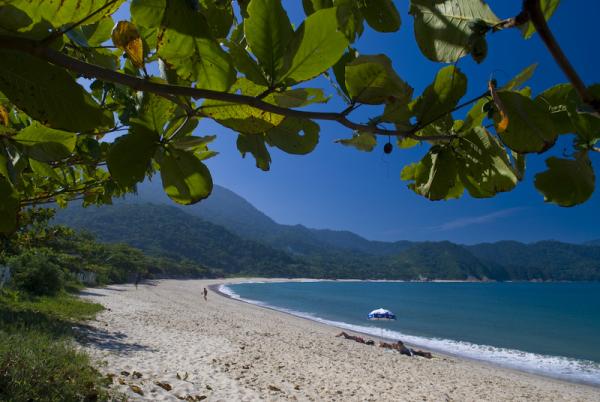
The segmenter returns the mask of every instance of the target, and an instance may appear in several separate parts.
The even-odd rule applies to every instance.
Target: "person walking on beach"
[[[203,287],[203,292],[204,300],[207,301],[207,296],[208,292],[206,286],[204,289]]]

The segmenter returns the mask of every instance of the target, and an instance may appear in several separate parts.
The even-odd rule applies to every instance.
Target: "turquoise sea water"
[[[251,283],[223,286],[221,290],[235,297],[341,327],[393,339],[401,339],[409,343],[448,353],[489,362],[526,371],[600,386],[600,283],[419,283],[397,282],[351,282],[321,281],[317,282]],[[394,311],[398,319],[393,322],[371,322],[366,319],[369,311],[381,307]]]

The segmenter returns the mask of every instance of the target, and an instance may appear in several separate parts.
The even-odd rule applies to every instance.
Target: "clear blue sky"
[[[491,199],[477,200],[466,195],[458,200],[431,202],[413,193],[399,177],[403,165],[419,160],[426,151],[425,147],[403,150],[395,149],[391,155],[384,155],[382,149],[385,139],[380,137],[380,146],[371,153],[365,153],[333,143],[334,139],[352,136],[350,131],[336,124],[321,123],[321,138],[317,149],[308,156],[292,156],[271,148],[272,163],[270,172],[263,172],[255,168],[252,155],[242,159],[235,145],[236,135],[214,123],[205,120],[197,131],[199,135],[219,134],[213,148],[221,154],[208,161],[215,182],[235,191],[278,222],[312,227],[350,230],[371,239],[386,240],[448,240],[465,243],[511,239],[529,242],[544,239],[554,239],[577,242],[600,238],[599,190],[585,205],[567,209],[547,204],[533,186],[534,174],[544,169],[544,160],[549,155],[528,157],[527,178],[513,191]],[[489,55],[483,64],[477,65],[468,57],[457,64],[469,77],[469,96],[475,96],[485,90],[488,78],[493,74],[501,84],[532,63],[540,63],[536,73],[529,84],[535,93],[566,80],[537,36],[524,42],[517,29],[489,35]],[[600,63],[597,40],[597,19],[600,14],[600,2],[564,0],[549,25],[586,83],[598,82],[598,70]],[[395,1],[403,20],[400,31],[393,34],[376,33],[366,26],[365,32],[356,45],[361,54],[385,53],[391,58],[399,75],[413,86],[417,95],[428,85],[441,65],[429,62],[419,51],[414,40],[412,18],[408,13],[408,1]],[[501,19],[518,14],[521,1],[494,0],[488,3]],[[298,24],[304,16],[300,0],[283,0],[293,23]],[[570,140],[557,144],[552,152],[560,155],[569,144]],[[344,106],[336,101],[332,101],[321,110],[339,110]],[[357,111],[352,118],[365,121],[370,114]],[[600,154],[592,156],[596,170],[600,176]],[[328,93],[335,94],[324,80],[317,80],[315,85],[325,87]]]

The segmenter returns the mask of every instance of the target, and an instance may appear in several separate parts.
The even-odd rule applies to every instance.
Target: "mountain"
[[[187,258],[208,267],[218,274],[237,275],[286,276],[326,278],[393,279],[480,279],[505,280],[600,280],[600,246],[571,244],[549,241],[527,244],[511,241],[466,246],[447,242],[420,242],[400,241],[391,243],[371,241],[348,231],[311,229],[301,225],[280,225],[236,194],[222,187],[216,186],[211,198],[192,206],[173,206],[155,184],[141,186],[138,194],[110,206],[83,208],[71,206],[57,214],[58,222],[89,230],[102,240],[110,242],[123,242],[151,253],[172,258]]]
[[[198,262],[207,267],[226,274],[239,274],[290,276],[299,276],[300,272],[310,272],[310,268],[303,262],[286,253],[256,242],[243,239],[222,227],[188,214],[174,207],[164,205],[119,203],[112,206],[82,208],[77,206],[72,206],[65,210],[58,210],[55,223],[64,224],[77,229],[84,229],[93,233],[99,240],[112,243],[125,243],[151,254],[176,259],[184,258]]]
[[[333,248],[359,253],[378,255],[392,255],[407,249],[412,243],[408,241],[391,242],[371,241],[349,231],[339,231],[324,229],[313,229],[300,225],[287,225],[279,224],[237,194],[221,186],[215,185],[210,197],[197,204],[189,206],[177,206],[187,213],[223,227],[243,238],[251,240],[259,240],[266,244],[293,254],[304,255],[311,255],[327,253]],[[155,181],[142,183],[139,187],[137,195],[128,197],[126,202],[146,202],[160,204],[174,205],[164,193],[160,183]]]

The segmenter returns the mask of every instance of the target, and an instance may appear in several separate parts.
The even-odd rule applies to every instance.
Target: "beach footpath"
[[[162,280],[138,285],[118,285],[84,290],[81,297],[104,305],[106,309],[87,329],[85,349],[112,383],[111,388],[125,395],[129,400],[174,401],[392,401],[600,401],[600,389],[541,377],[435,353],[432,359],[404,356],[393,350],[379,348],[335,337],[340,329],[228,298],[209,290],[206,302],[202,290],[213,284],[236,280]]]

